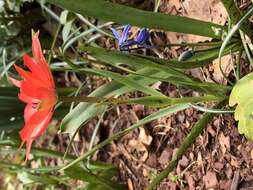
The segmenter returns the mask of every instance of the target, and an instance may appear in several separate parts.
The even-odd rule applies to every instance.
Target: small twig
[[[159,7],[161,2],[161,0],[155,0],[155,5],[154,12],[158,12]]]
[[[242,53],[242,51],[240,51],[237,58],[236,63],[236,76],[235,74],[237,81],[240,79],[241,68],[240,64]]]
[[[245,36],[243,32],[244,31],[239,30],[241,38],[245,52],[248,59],[251,65],[252,67],[253,65],[253,60],[247,44],[246,41]]]
[[[199,106],[196,104],[190,104],[191,106],[192,107],[197,110],[204,112],[212,113],[217,114],[224,114],[229,113],[227,114],[231,113],[233,113],[236,111],[232,110],[217,109],[216,109],[201,107],[203,106]]]
[[[102,114],[99,119],[99,120],[96,125],[93,131],[89,146],[88,151],[90,151],[92,149],[95,142],[96,136],[101,123],[104,117],[105,111],[106,113],[106,109],[105,108]],[[91,169],[90,168],[90,158],[92,156],[90,156],[88,157],[87,158],[87,168]]]
[[[238,185],[240,180],[240,173],[238,169],[237,171],[235,171],[231,185],[230,190],[237,190],[238,189]]]
[[[52,56],[56,42],[58,35],[61,29],[62,25],[63,24],[59,23],[56,31],[54,35],[53,42],[52,42],[50,50],[52,52],[49,54],[48,61],[49,66],[50,65],[52,57]]]

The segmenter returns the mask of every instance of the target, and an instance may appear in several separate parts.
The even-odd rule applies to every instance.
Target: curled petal
[[[136,38],[135,39],[136,42],[141,45],[147,43],[147,42],[149,38],[149,32],[144,28],[142,28],[139,32]]]
[[[112,33],[113,31],[114,37],[118,40],[116,41],[120,41],[120,35],[118,31],[114,28],[111,28]]]
[[[45,82],[47,86],[51,85],[50,81],[48,77],[47,72],[43,71],[46,70],[42,68],[41,65],[36,63],[28,54],[24,54],[23,58],[24,62],[24,65],[28,67],[32,73],[36,76],[40,76],[41,79]]]
[[[24,102],[30,104],[39,103],[40,101],[40,100],[29,96],[24,93],[19,93],[18,96],[19,99]]]
[[[35,105],[31,103],[27,104],[24,111],[24,115],[25,123],[29,123],[28,122],[33,115],[37,112],[36,105]]]
[[[14,85],[15,85],[15,86],[20,88],[21,84],[21,81],[19,81],[11,77],[8,77],[9,81]]]
[[[23,79],[29,81],[30,84],[33,85],[39,86],[43,86],[47,87],[47,85],[41,80],[43,79],[37,78],[40,76],[37,76],[32,73],[28,71],[23,70],[23,69],[18,66],[14,64],[14,66],[16,70],[20,75]]]
[[[128,40],[128,38],[129,32],[131,28],[131,25],[126,25],[123,30],[121,37],[119,41],[119,45],[127,40]]]
[[[50,120],[52,116],[53,110],[54,109],[49,109],[51,110],[45,110],[41,111],[33,112],[33,110],[29,111],[32,113],[25,124],[25,127],[22,129],[20,133],[22,141],[37,137],[42,133],[43,133],[49,123]],[[27,112],[29,112],[28,109]]]
[[[43,53],[42,52],[40,43],[38,38],[39,34],[39,31],[35,33],[33,33],[32,38],[32,51],[34,58],[37,61],[35,62],[39,62],[44,59]]]
[[[52,110],[47,110],[34,112],[33,110],[27,110],[28,113],[27,118],[28,119],[25,124],[25,127],[21,130],[20,135],[22,140],[22,144],[25,143],[26,143],[26,161],[29,157],[29,155],[31,148],[32,142],[45,131],[51,119],[53,114],[53,110],[51,109]],[[27,108],[28,109],[32,107]]]
[[[37,33],[33,33],[32,40],[32,50],[33,56],[37,65],[43,70],[43,73],[40,74],[45,76],[41,76],[44,78],[46,77],[48,81],[49,81],[52,88],[56,87],[54,85],[54,83],[52,73],[50,72],[49,67],[44,57],[41,47],[40,42],[38,36],[39,36],[39,32],[35,32]]]

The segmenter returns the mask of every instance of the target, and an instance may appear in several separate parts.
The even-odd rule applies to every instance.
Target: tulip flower
[[[33,141],[43,133],[46,129],[53,115],[54,107],[57,102],[57,96],[55,88],[55,85],[52,74],[42,52],[40,43],[38,38],[39,32],[32,34],[32,50],[33,58],[26,54],[23,57],[24,65],[30,70],[27,71],[16,65],[14,65],[15,69],[19,74],[22,80],[17,80],[13,78],[9,78],[12,83],[16,86],[20,88],[20,92],[18,95],[19,99],[27,104],[24,110],[24,119],[25,123],[24,126],[20,132],[20,136],[22,141],[20,148],[26,143],[26,161],[29,157],[29,155]]]

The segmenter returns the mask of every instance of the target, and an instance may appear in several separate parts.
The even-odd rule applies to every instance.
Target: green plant
[[[252,14],[253,8],[249,8],[244,14],[240,12],[233,1],[226,0],[222,1],[229,14],[232,28],[211,23],[179,16],[175,16],[157,13],[158,8],[161,1],[156,1],[154,13],[103,0],[78,0],[74,2],[67,0],[48,0],[48,4],[40,2],[43,10],[55,20],[55,29],[48,56],[48,63],[55,74],[66,72],[71,72],[84,76],[96,76],[113,80],[98,87],[86,96],[78,95],[84,85],[82,83],[77,90],[64,88],[65,93],[59,93],[59,104],[56,106],[61,120],[60,131],[67,134],[70,139],[64,158],[62,153],[45,150],[32,149],[35,157],[48,156],[67,159],[69,163],[53,168],[42,167],[42,169],[33,171],[19,163],[11,164],[1,163],[9,172],[17,171],[19,179],[24,182],[56,185],[63,184],[68,187],[68,181],[75,180],[81,180],[88,183],[82,189],[126,189],[120,184],[114,183],[113,178],[117,172],[116,168],[110,165],[94,163],[90,161],[89,157],[108,144],[147,123],[167,115],[172,114],[190,107],[205,112],[202,117],[194,126],[189,134],[183,141],[167,167],[152,180],[147,190],[155,189],[157,185],[171,173],[186,150],[190,147],[212,119],[215,114],[233,113],[234,110],[226,109],[228,102],[231,106],[238,104],[235,110],[235,118],[239,123],[239,131],[251,140],[253,135],[250,128],[252,120],[251,95],[244,91],[252,86],[252,73],[242,78],[240,59],[245,52],[248,60],[252,65],[252,43],[245,38],[251,38],[253,34],[248,24],[248,19]],[[150,56],[123,52],[100,47],[96,40],[102,37],[113,38],[109,28],[114,23],[121,24],[130,24],[140,27],[211,37],[214,41],[192,44],[165,44],[164,47],[177,46],[197,48],[202,47],[201,51],[197,51],[185,60],[173,59],[167,60]],[[154,107],[158,110],[126,129],[113,134],[101,142],[93,146],[93,141],[89,150],[81,155],[74,156],[68,154],[76,134],[85,123],[94,117],[102,115],[112,106],[117,106],[123,104],[141,104],[148,107]],[[0,99],[1,108],[5,113],[0,123],[2,131],[6,131],[6,127],[16,129],[22,125],[22,112],[23,106],[17,103],[16,92],[12,87],[2,87]],[[219,66],[224,78],[228,81],[228,85],[202,81],[187,74],[188,69],[204,67],[217,57],[219,61]],[[200,97],[184,97],[174,98],[168,97],[150,86],[157,82],[165,82],[174,85],[179,88],[186,88],[201,93]],[[8,46],[1,48],[3,71],[1,76],[3,80],[2,85],[7,83],[7,76],[15,74],[10,69],[14,62],[21,57],[17,52],[14,60],[8,58],[8,54],[13,55]],[[234,76],[226,76],[222,69],[221,57],[230,54],[236,54],[239,61],[234,65],[235,69]],[[0,143],[2,147],[9,146],[14,150],[19,142],[12,143],[12,134],[6,133]],[[143,93],[145,97],[133,98],[124,98],[124,95],[135,91]],[[52,5],[63,8],[60,17],[50,9]],[[213,102],[215,106],[209,109],[201,106],[206,102]],[[16,118],[11,124],[7,124],[12,116]],[[93,22],[89,17],[97,18],[100,22]],[[3,41],[7,43],[6,34],[2,34]],[[62,172],[59,178],[55,176],[58,171]],[[71,102],[70,111],[66,110]],[[85,57],[79,54],[85,52]],[[61,45],[57,44],[57,40],[61,42]],[[99,121],[95,129],[99,128]],[[92,135],[96,135],[96,129]],[[94,164],[95,169],[91,169]]]

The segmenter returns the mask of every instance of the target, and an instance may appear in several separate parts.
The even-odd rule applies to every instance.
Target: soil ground
[[[238,133],[237,124],[231,115],[217,115],[202,134],[179,162],[171,175],[157,188],[160,190],[166,190],[187,189],[192,190],[199,189],[236,190],[234,189],[248,190],[253,189],[253,173],[252,169],[253,159],[253,143],[247,140]],[[102,152],[99,153],[100,159],[108,160],[120,166],[120,181],[124,181],[128,186],[129,190],[140,190],[147,186],[148,182],[157,173],[166,167],[173,154],[184,138],[189,132],[196,121],[201,117],[202,114],[191,108],[173,115],[163,118],[144,126],[109,146]],[[163,0],[159,9],[161,12],[185,16],[208,21],[214,22],[218,24],[225,24],[227,20],[227,16],[226,11],[220,2],[216,0],[203,0],[199,1],[193,0]],[[137,105],[132,107],[124,106],[114,110],[115,113],[110,112],[104,120],[104,128],[110,132],[110,126],[115,126],[113,130],[120,130],[139,120],[152,112],[152,110]],[[198,42],[210,39],[197,36],[171,33],[162,33],[156,32],[152,39],[154,43],[162,43]],[[213,61],[207,68],[190,70],[190,72],[193,76],[205,81],[214,81],[220,83],[226,83],[217,67],[217,61]],[[164,83],[160,83],[153,86],[171,97],[176,97],[181,93],[194,95],[195,92],[190,92],[186,90],[177,90],[174,86]],[[182,49],[174,48],[143,53],[154,54],[159,57],[164,58],[176,57]],[[223,65],[228,75],[232,70],[230,58],[232,57],[228,56],[223,59]],[[150,3],[139,3],[138,5],[145,9],[149,9]],[[241,8],[248,5],[248,1],[239,1]],[[139,1],[132,1],[133,4]]]

